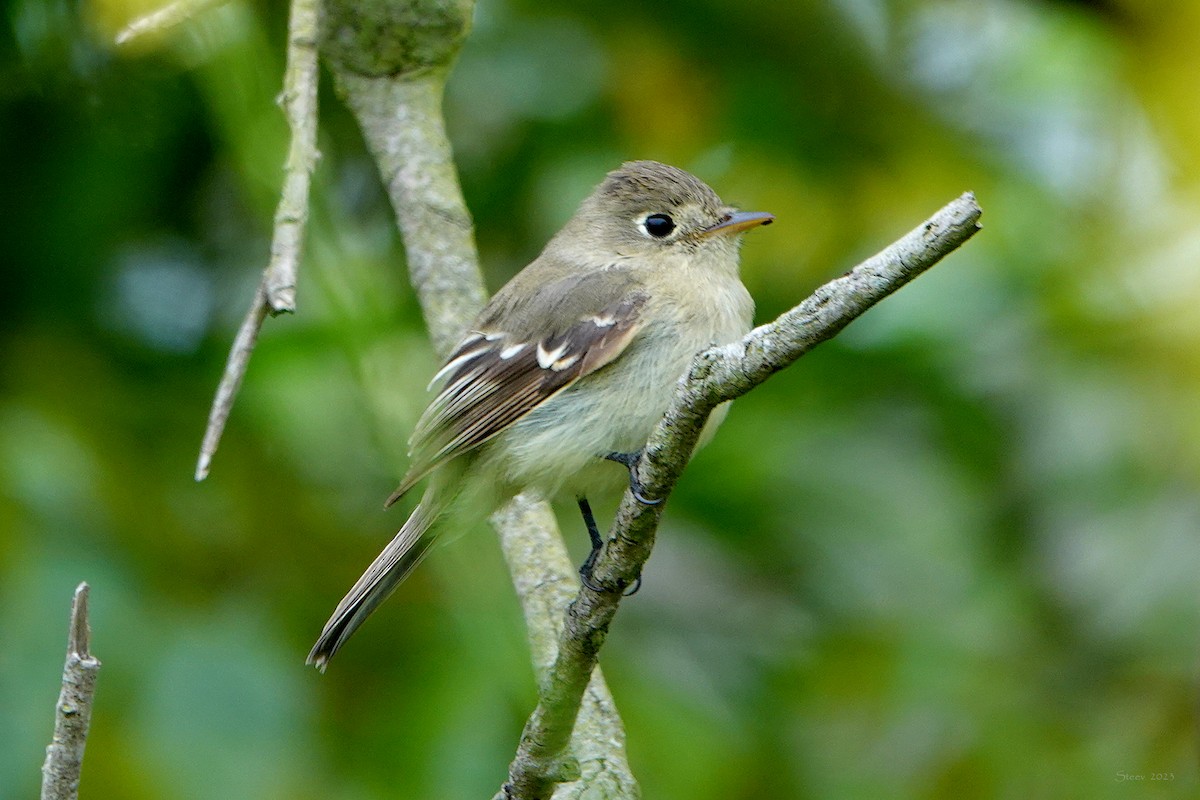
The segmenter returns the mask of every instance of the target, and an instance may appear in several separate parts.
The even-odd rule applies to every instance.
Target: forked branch
[[[275,214],[270,260],[233,343],[208,418],[195,473],[197,482],[206,478],[267,315],[295,312],[296,280],[308,216],[310,180],[319,155],[316,144],[317,117],[319,0],[291,0],[284,86],[278,101],[283,108],[291,134],[280,199]],[[199,14],[223,4],[226,0],[176,0],[132,22],[115,37],[120,46],[150,34],[164,32]]]
[[[308,217],[310,180],[319,155],[316,144],[317,132],[318,36],[319,7],[317,0],[291,0],[285,78],[279,102],[283,109],[292,135],[285,165],[283,185],[275,216],[270,261],[233,345],[210,412],[195,473],[196,480],[203,480],[207,475],[262,326],[268,315],[294,312],[296,279]]]
[[[322,48],[343,98],[356,117],[385,184],[404,242],[409,274],[437,352],[444,357],[462,335],[486,300],[470,216],[460,189],[442,113],[442,95],[449,69],[469,30],[472,0],[413,0],[365,6],[357,0],[326,0]],[[573,594],[578,579],[548,506],[536,498],[523,494],[492,516],[525,614],[535,669],[540,681],[554,660],[563,607]],[[638,787],[626,760],[623,724],[599,669],[593,671],[572,744],[572,771],[561,776],[580,779],[558,787],[558,800],[587,797],[637,797]]]

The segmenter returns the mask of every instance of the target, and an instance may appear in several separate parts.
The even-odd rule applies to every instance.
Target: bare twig
[[[210,412],[195,473],[195,480],[200,481],[207,477],[212,458],[218,446],[227,420],[246,371],[262,325],[270,310],[266,299],[265,276],[256,291],[250,307],[234,339]]]
[[[56,721],[52,742],[47,748],[47,754],[43,767],[42,800],[75,800],[78,794],[81,767],[90,723],[97,674],[102,664],[89,653],[88,583],[81,583],[75,590],[71,612],[67,653],[60,696],[56,708]]]
[[[274,237],[265,281],[267,302],[274,313],[294,312],[297,268],[301,253],[308,214],[310,178],[319,155],[316,147],[318,62],[318,0],[291,0],[285,81],[280,99],[291,133],[291,141],[285,167],[285,180],[275,217]]]
[[[270,260],[249,310],[234,340],[208,419],[195,474],[196,481],[203,480],[207,475],[262,326],[267,315],[295,311],[296,273],[302,249],[308,214],[310,178],[319,155],[317,150],[318,14],[317,0],[292,0],[284,88],[280,98],[291,133],[291,140],[284,170],[284,182],[275,216]]]
[[[147,34],[166,31],[195,16],[208,10],[224,4],[229,0],[177,0],[151,13],[136,19],[119,32],[115,38],[116,44],[123,45],[134,39]]]
[[[719,404],[739,397],[838,332],[880,300],[895,291],[961,245],[977,231],[981,210],[970,192],[947,205],[924,224],[845,275],[819,288],[812,296],[771,323],[757,328],[739,342],[699,353],[680,385],[670,409],[652,434],[638,469],[643,488],[651,497],[667,498],[692,452],[708,414]],[[584,587],[569,607],[555,662],[541,688],[539,705],[528,721],[503,791],[514,800],[538,800],[549,797],[569,761],[567,746],[583,694],[609,626],[622,597],[620,591],[596,592]],[[639,504],[628,491],[623,499],[601,557],[592,572],[599,584],[622,588],[636,579],[649,555],[664,505]]]

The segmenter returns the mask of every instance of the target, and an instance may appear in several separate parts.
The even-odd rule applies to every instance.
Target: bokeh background
[[[985,207],[984,231],[952,257],[737,405],[716,440],[694,460],[673,499],[643,588],[618,617],[602,661],[628,728],[630,760],[648,798],[1195,797],[1200,479],[1200,3],[1129,0],[694,2],[483,0],[448,96],[448,120],[492,289],[531,259],[603,173],[627,158],[658,158],[693,170],[742,207],[776,212],[779,224],[746,237],[743,272],[765,322],[970,188]],[[33,797],[57,693],[71,588],[84,578],[93,585],[94,650],[104,662],[82,784],[85,798],[481,798],[498,787],[535,693],[519,613],[493,536],[483,527],[438,550],[321,677],[302,660],[332,606],[404,517],[382,511],[434,363],[407,280],[390,210],[354,124],[323,79],[319,167],[297,316],[268,322],[209,481],[190,478],[205,417],[230,341],[265,263],[287,132],[274,100],[281,82],[285,4],[236,0],[169,34],[116,50],[112,34],[154,0],[7,0],[0,36],[0,798]],[[559,514],[580,559],[586,537],[569,507]]]

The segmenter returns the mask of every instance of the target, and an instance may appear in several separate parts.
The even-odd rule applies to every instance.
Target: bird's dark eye
[[[665,214],[658,213],[650,215],[645,219],[643,224],[646,231],[649,235],[658,238],[662,238],[667,236],[675,230],[676,225],[672,218]]]

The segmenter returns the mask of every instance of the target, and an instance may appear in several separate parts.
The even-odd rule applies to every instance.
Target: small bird
[[[775,220],[769,213],[741,212],[723,203],[711,188],[684,170],[653,161],[632,161],[609,173],[539,256],[493,297],[429,384],[440,388],[416,425],[409,444],[411,466],[385,505],[390,506],[427,475],[431,479],[419,504],[397,534],[339,603],[306,660],[323,672],[330,658],[422,559],[446,523],[449,509],[458,521],[464,508],[490,512],[504,499],[532,486],[548,496],[570,491],[577,500],[594,547],[580,572],[585,584],[602,543],[586,497],[590,492],[618,490],[627,479],[640,501],[648,503],[634,477],[637,460],[653,428],[666,411],[677,384],[695,354],[706,347],[738,340],[750,329],[754,302],[738,276],[740,233]],[[710,436],[728,410],[721,406],[711,416],[701,441]],[[629,470],[628,477],[604,461],[617,461]]]

